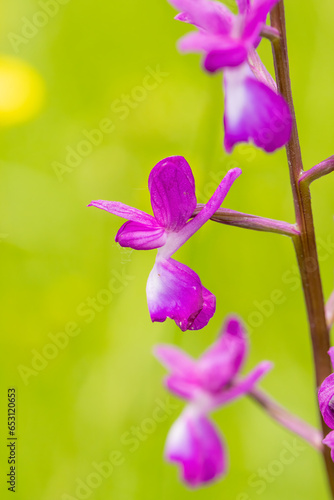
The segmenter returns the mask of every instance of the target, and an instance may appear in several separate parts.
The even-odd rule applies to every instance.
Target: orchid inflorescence
[[[230,154],[237,143],[249,142],[269,153],[286,145],[296,217],[295,225],[220,208],[232,186],[241,173],[239,168],[229,170],[206,205],[197,204],[193,172],[183,156],[173,156],[163,159],[151,170],[148,181],[153,216],[120,202],[97,200],[89,204],[127,220],[119,229],[115,239],[121,246],[139,250],[157,250],[155,262],[147,281],[146,291],[149,314],[153,322],[162,322],[170,317],[182,331],[204,329],[216,311],[216,298],[192,269],[172,258],[175,252],[210,219],[222,223],[289,236],[294,243],[303,287],[314,353],[316,381],[322,418],[322,433],[288,412],[257,387],[258,382],[273,367],[269,361],[263,361],[245,377],[239,376],[247,354],[247,334],[240,318],[234,315],[227,319],[217,340],[197,361],[176,347],[162,344],[154,347],[154,354],[169,372],[164,382],[169,391],[186,401],[186,407],[169,432],[165,450],[165,458],[180,465],[182,479],[189,487],[197,487],[225,475],[227,468],[227,452],[221,436],[210,416],[212,412],[244,395],[248,395],[260,404],[271,417],[306,440],[323,454],[330,486],[334,499],[334,467],[329,450],[334,462],[334,379],[327,351],[334,363],[334,347],[330,349],[329,332],[334,316],[334,294],[325,310],[314,231],[309,184],[334,170],[333,156],[304,173],[292,99],[286,41],[283,0],[236,0],[238,13],[234,14],[221,2],[209,0],[168,0],[179,11],[176,20],[195,26],[196,30],[185,35],[178,43],[181,52],[199,52],[203,54],[203,68],[211,74],[223,70],[225,100],[224,123],[224,148]],[[277,84],[266,69],[256,51],[264,36],[272,42]],[[266,18],[271,12],[271,26],[266,26]],[[328,427],[333,430],[327,436]]]

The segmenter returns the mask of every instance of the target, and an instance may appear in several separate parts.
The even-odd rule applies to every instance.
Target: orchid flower
[[[171,258],[174,253],[212,216],[222,203],[235,180],[241,174],[241,170],[237,168],[230,170],[226,175],[211,198],[198,215],[189,221],[196,207],[195,184],[191,168],[183,157],[175,156],[160,161],[151,171],[148,183],[154,216],[118,202],[100,200],[91,202],[89,206],[93,206],[130,220],[121,226],[116,236],[116,240],[121,246],[141,250],[158,249],[156,260],[148,279],[146,287],[148,306],[152,321],[164,322],[168,316],[184,331],[202,329],[214,315],[216,303],[215,296],[203,286],[199,277],[193,270]]]
[[[322,442],[331,448],[331,457],[334,462],[334,372],[326,378],[321,385],[318,394],[319,405],[321,413],[326,424],[329,428],[333,429],[333,431],[328,434]],[[334,347],[331,347],[328,352],[332,363],[334,369]]]
[[[254,60],[250,68],[249,59],[254,59],[253,54],[261,39],[260,33],[265,24],[267,15],[278,0],[241,0],[237,0],[239,11],[237,15],[232,14],[226,6],[218,2],[210,0],[168,0],[172,5],[180,11],[176,19],[196,26],[200,31],[189,33],[180,40],[179,49],[183,52],[199,52],[204,53],[204,67],[210,74],[224,68],[225,104],[224,124],[225,130],[224,146],[227,152],[231,152],[236,143],[250,141],[267,152],[272,152],[287,143],[291,135],[292,121],[290,110],[283,97],[278,94],[270,78],[259,78],[265,69],[260,61],[258,71],[254,67]]]
[[[318,392],[318,397],[320,409],[321,412],[326,425],[332,429],[334,429],[334,373],[326,378],[321,385]],[[334,347],[331,347],[328,352],[331,359],[332,365],[334,368]]]
[[[334,430],[330,432],[329,432],[327,436],[321,441],[331,449],[331,456],[333,463],[334,461]]]
[[[226,451],[221,437],[215,426],[208,418],[208,414],[220,407],[246,394],[254,388],[257,383],[273,366],[268,362],[262,362],[244,378],[239,378],[239,374],[244,364],[248,350],[246,335],[244,328],[238,318],[232,316],[226,322],[216,342],[196,361],[178,348],[167,345],[159,345],[155,347],[154,354],[170,372],[165,381],[167,387],[171,392],[187,401],[188,405],[184,411],[174,424],[168,434],[165,451],[167,461],[178,463],[182,470],[182,479],[191,487],[196,487],[215,479],[226,473],[227,465]]]

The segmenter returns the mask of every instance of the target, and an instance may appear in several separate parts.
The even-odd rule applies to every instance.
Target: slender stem
[[[249,396],[265,409],[269,415],[279,423],[292,432],[298,435],[305,440],[312,446],[319,451],[323,451],[322,434],[320,431],[289,412],[281,406],[260,389],[256,388],[249,392]]]
[[[279,91],[288,102],[293,118],[293,128],[291,138],[286,148],[297,223],[300,230],[300,235],[293,238],[302,281],[310,328],[313,351],[317,389],[323,381],[332,371],[329,357],[327,353],[330,345],[329,336],[325,315],[324,300],[319,268],[309,187],[303,183],[298,182],[303,173],[303,165],[293,103],[290,79],[285,23],[284,6],[283,0],[281,0],[273,9],[271,13],[271,25],[280,31],[281,38],[272,42],[276,77]],[[334,499],[334,464],[331,459],[329,448],[323,447],[323,454],[332,495]],[[327,434],[329,430],[319,412],[322,425],[323,435]]]
[[[334,323],[334,291],[333,291],[326,305],[325,312],[326,310],[326,317],[327,325],[330,330]]]
[[[211,218],[213,221],[227,225],[260,231],[270,232],[284,235],[292,237],[299,235],[299,232],[295,225],[284,222],[243,213],[228,209],[221,208],[217,210]],[[198,204],[193,214],[193,216],[197,215],[202,209],[204,205]]]
[[[261,37],[266,38],[272,42],[280,37],[280,35],[279,31],[271,26],[267,26],[267,25],[263,27],[260,34]]]
[[[332,156],[315,166],[309,170],[303,173],[299,180],[299,184],[304,183],[309,186],[313,181],[322,177],[334,171],[334,156]]]

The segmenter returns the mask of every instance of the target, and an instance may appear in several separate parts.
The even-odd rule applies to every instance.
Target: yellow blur
[[[41,109],[45,98],[45,90],[44,81],[36,70],[28,64],[18,58],[6,56],[0,56],[0,126],[11,126],[25,122],[36,116]]]

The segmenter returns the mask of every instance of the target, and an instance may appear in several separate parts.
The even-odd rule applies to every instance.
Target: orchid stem
[[[332,373],[330,359],[327,353],[330,346],[328,326],[326,322],[324,300],[318,260],[309,187],[307,184],[299,181],[304,172],[293,103],[289,69],[284,10],[284,2],[281,0],[273,9],[271,13],[271,25],[280,32],[280,38],[272,43],[276,77],[279,91],[289,104],[293,119],[293,126],[291,138],[286,147],[297,225],[300,231],[300,235],[293,237],[303,288],[311,334],[317,389],[324,379]],[[329,447],[324,447],[322,451],[332,496],[334,499],[334,464],[331,459]],[[324,436],[329,430],[320,415]]]
[[[261,31],[260,36],[264,38],[266,38],[272,42],[277,39],[279,39],[280,35],[279,31],[271,26],[267,26],[266,24]]]
[[[314,181],[334,171],[334,156],[332,156],[315,166],[309,170],[304,172],[299,179],[299,184],[304,183],[308,186]]]
[[[324,447],[322,443],[322,433],[317,429],[290,413],[271,398],[264,392],[258,388],[254,388],[249,394],[249,396],[265,409],[270,416],[279,423],[292,432],[298,435],[317,450],[322,451]]]
[[[299,231],[295,225],[286,222],[265,218],[236,211],[228,209],[219,208],[211,218],[211,220],[222,224],[260,231],[269,232],[283,235],[291,237],[299,236]],[[203,206],[198,204],[193,214],[194,217],[202,210]]]

